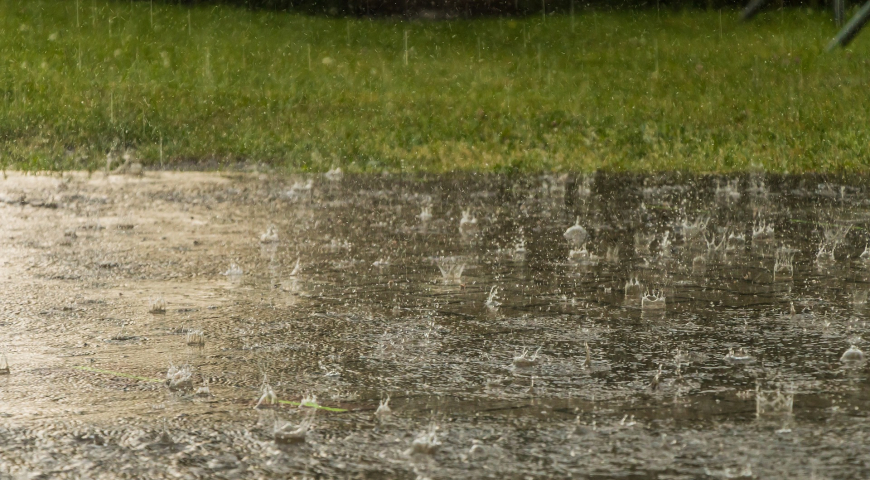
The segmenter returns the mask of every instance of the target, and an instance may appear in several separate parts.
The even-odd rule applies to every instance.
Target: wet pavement
[[[276,478],[299,477],[433,478],[861,478],[870,475],[869,371],[863,359],[870,287],[870,184],[863,178],[765,176],[639,176],[614,174],[511,177],[463,175],[441,176],[264,175],[243,173],[147,172],[141,176],[73,173],[61,177],[10,174],[0,185],[0,478]]]

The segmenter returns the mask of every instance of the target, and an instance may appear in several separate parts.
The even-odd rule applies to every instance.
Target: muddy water
[[[147,173],[144,177],[72,174],[59,177],[10,175],[0,182],[0,354],[8,358],[9,373],[0,373],[0,478],[283,478],[295,476],[398,478],[556,478],[856,478],[870,475],[869,373],[863,361],[840,361],[850,346],[865,350],[870,262],[861,256],[870,237],[870,195],[864,180],[803,177],[480,177],[283,177],[213,173]],[[576,222],[586,242],[570,243],[563,234]],[[388,396],[391,414],[375,411]]]

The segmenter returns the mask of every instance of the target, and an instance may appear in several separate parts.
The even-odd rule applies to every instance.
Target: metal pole
[[[750,20],[760,11],[767,1],[768,0],[751,0],[750,2],[741,13],[741,20],[746,21]]]
[[[838,45],[844,47],[848,45],[857,35],[870,19],[870,1],[868,1],[850,20],[840,31],[834,39],[827,45],[827,50],[830,51]]]

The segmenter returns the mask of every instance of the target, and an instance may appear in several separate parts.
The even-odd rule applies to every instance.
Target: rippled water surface
[[[870,194],[863,178],[779,177],[641,177],[621,175],[519,177],[273,176],[244,174],[148,173],[141,177],[73,174],[59,177],[10,175],[0,183],[0,478],[285,478],[294,476],[393,478],[857,478],[870,476],[869,384],[864,360],[870,268]]]

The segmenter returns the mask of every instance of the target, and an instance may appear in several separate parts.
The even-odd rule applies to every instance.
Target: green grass
[[[730,171],[759,167],[774,171],[845,171],[866,169],[870,160],[870,32],[859,37],[848,51],[825,54],[823,48],[836,31],[827,13],[801,10],[767,13],[751,24],[738,24],[735,12],[663,12],[579,13],[575,16],[461,20],[442,22],[319,18],[272,12],[254,12],[226,7],[189,7],[106,0],[0,0],[0,103],[0,163],[7,167],[34,170],[101,169],[109,149],[133,148],[145,165],[202,161],[223,164],[239,161],[261,162],[292,171],[325,170],[338,165],[347,171],[443,171],[457,169],[488,171],[589,170],[653,170]]]

